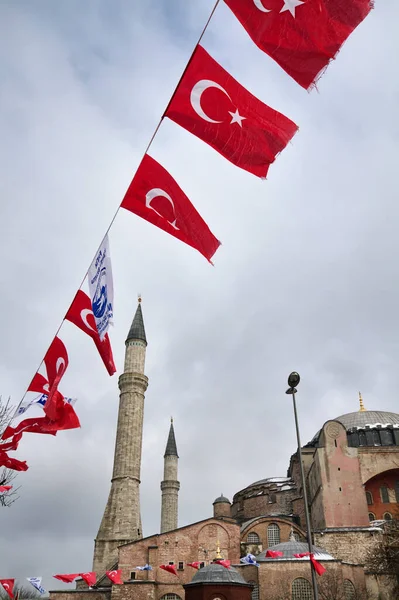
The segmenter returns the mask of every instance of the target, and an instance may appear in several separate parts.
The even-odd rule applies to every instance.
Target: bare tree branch
[[[6,428],[10,423],[15,411],[15,406],[12,405],[9,397],[5,403],[0,395],[0,450],[1,448],[1,437]],[[15,489],[14,484],[12,489],[4,493],[0,494],[0,507],[10,507],[19,497],[18,491],[20,490],[20,486]],[[10,485],[12,481],[14,481],[17,476],[16,472],[10,469],[2,468],[0,471],[0,485]]]

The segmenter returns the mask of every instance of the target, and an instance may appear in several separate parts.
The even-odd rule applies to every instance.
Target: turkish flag
[[[4,486],[0,486],[0,493],[6,492],[12,489],[13,486],[6,485]]]
[[[5,452],[0,449],[0,467],[4,467],[11,470],[20,471],[25,471],[29,468],[25,461],[21,461],[14,458],[9,457],[6,452]]]
[[[81,573],[80,575],[84,581],[88,584],[89,587],[92,587],[96,582],[96,573],[94,572],[84,572],[86,573]]]
[[[207,143],[234,164],[260,177],[265,178],[270,164],[274,162],[276,155],[284,149],[297,130],[297,126],[283,115],[260,101],[241,85],[206,52],[199,44],[164,115]]]
[[[164,570],[168,572],[177,576],[178,576],[175,564],[171,565],[167,564],[169,565],[160,565],[160,567],[159,568]]]
[[[187,566],[189,566],[195,569],[199,570],[200,568],[200,562],[198,561],[194,561],[196,562],[188,563],[187,562]]]
[[[316,572],[319,576],[323,575],[323,574],[326,570],[326,568],[314,558],[314,554],[312,553],[306,552],[304,553],[296,554],[292,555],[296,558],[298,558],[309,557]]]
[[[219,560],[215,560],[214,563],[217,564],[218,564],[228,569],[230,568],[231,562],[230,560],[226,559],[221,559]]]
[[[47,396],[46,406],[47,405],[50,392],[50,385],[48,380],[40,373],[36,373],[29,386],[27,391],[31,391],[41,393]],[[55,406],[55,419],[58,419],[62,411],[62,407],[65,402],[64,397],[58,390],[53,390],[53,395],[52,400]]]
[[[2,435],[3,439],[7,439],[26,432],[56,435],[57,431],[73,429],[80,427],[80,422],[73,408],[70,404],[64,402],[62,408],[61,408],[56,422],[46,417],[37,417],[25,419],[18,424],[15,428],[8,426]]]
[[[372,9],[372,0],[224,0],[246,30],[256,45],[273,59],[300,85],[306,89],[312,86],[345,41]]]
[[[101,342],[97,329],[92,309],[91,299],[81,290],[78,291],[65,317],[65,318],[74,324],[92,338],[97,348],[105,366],[108,372],[111,377],[116,371],[111,346],[108,333]]]
[[[67,351],[62,341],[56,335],[44,358],[48,378],[49,386],[48,398],[44,407],[44,411],[51,420],[57,420],[61,413],[64,402],[63,396],[58,391],[58,386],[67,368],[69,363]]]
[[[22,433],[19,433],[19,434],[7,437],[12,437],[12,439],[10,442],[4,443],[0,445],[0,451],[8,451],[12,450],[13,451],[17,450],[19,443],[22,438]]]
[[[62,574],[54,575],[53,577],[61,581],[66,583],[70,583],[74,581],[79,575],[78,573],[75,573],[71,574]]]
[[[265,557],[272,558],[276,558],[283,557],[284,553],[281,551],[277,551],[267,550],[265,556]]]
[[[15,579],[0,579],[0,583],[3,587],[7,593],[10,598],[12,599],[14,598],[13,594],[14,582],[15,584]]]
[[[123,584],[123,582],[121,578],[121,573],[123,572],[119,569],[120,570],[106,571],[106,575],[113,583],[118,585]]]
[[[178,184],[162,166],[146,153],[128,189],[121,205],[125,209],[134,213],[196,249],[210,261],[220,244],[207,225]]]

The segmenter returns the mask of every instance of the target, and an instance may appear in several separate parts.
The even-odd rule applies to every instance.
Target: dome
[[[358,411],[345,414],[335,418],[332,420],[339,421],[346,429],[359,428],[364,428],[367,426],[374,427],[379,424],[383,427],[389,425],[395,425],[399,427],[399,414],[390,412],[380,411],[369,411]]]
[[[215,504],[222,503],[226,503],[231,504],[228,498],[223,496],[223,494],[221,494],[221,496],[215,499],[213,503],[213,505]]]
[[[290,540],[290,541],[278,544],[271,547],[257,555],[255,559],[259,562],[273,560],[296,559],[293,554],[300,554],[309,552],[309,548],[307,543],[294,540]],[[326,551],[316,546],[312,546],[315,560],[334,560],[334,558]],[[267,550],[283,552],[283,556],[275,559],[266,558],[265,555]]]
[[[247,583],[239,572],[234,567],[226,568],[218,564],[213,563],[198,570],[191,582],[193,584],[203,583],[242,584],[247,584]]]

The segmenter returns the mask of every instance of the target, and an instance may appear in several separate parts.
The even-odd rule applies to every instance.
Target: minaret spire
[[[180,484],[178,480],[178,460],[179,458],[177,450],[174,428],[173,423],[173,418],[171,418],[171,423],[164,456],[164,477],[161,483],[162,496],[161,511],[161,533],[177,529],[178,525],[178,493],[180,488]]]
[[[113,471],[110,494],[95,542],[93,569],[99,575],[117,561],[117,547],[124,543],[142,538],[142,532],[140,508],[140,480],[144,403],[144,395],[148,385],[148,380],[144,373],[147,342],[141,306],[141,298],[139,297],[138,305],[125,344],[125,353],[124,372],[119,378],[120,396]]]
[[[360,404],[359,412],[365,412],[366,410],[365,406],[364,405],[362,396],[360,390],[359,392],[359,406]]]

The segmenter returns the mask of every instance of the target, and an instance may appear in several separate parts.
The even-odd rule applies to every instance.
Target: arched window
[[[367,503],[368,505],[372,505],[373,503],[373,497],[371,492],[370,491],[366,491],[366,495]]]
[[[294,580],[292,584],[292,600],[313,600],[313,596],[312,587],[310,583],[307,579],[301,577]]]
[[[387,486],[382,486],[380,487],[380,491],[381,499],[382,503],[389,503],[389,499],[388,488]]]
[[[384,513],[383,518],[388,521],[392,520],[392,516],[389,512],[385,512],[387,513]]]
[[[294,530],[293,535],[294,539],[297,541],[301,541],[301,539],[300,535],[296,532]]]
[[[396,502],[399,503],[399,481],[396,481],[395,484],[395,488]]]
[[[249,581],[247,582],[253,586],[251,597],[251,600],[259,600],[259,588],[258,584],[254,581]]]
[[[370,522],[373,521],[377,520],[375,519],[375,515],[373,513],[369,512],[369,514],[368,514]]]
[[[260,543],[260,539],[257,533],[255,532],[250,532],[247,537],[247,543],[258,544]]]
[[[356,592],[355,588],[353,584],[350,580],[346,579],[345,578],[343,585],[344,592],[344,596],[345,600],[355,600],[356,598]]]
[[[169,593],[163,596],[162,596],[161,600],[181,600],[181,597],[176,594],[172,593]]]
[[[280,543],[280,529],[278,525],[276,524],[270,524],[267,529],[267,535],[268,547],[270,547]]]

